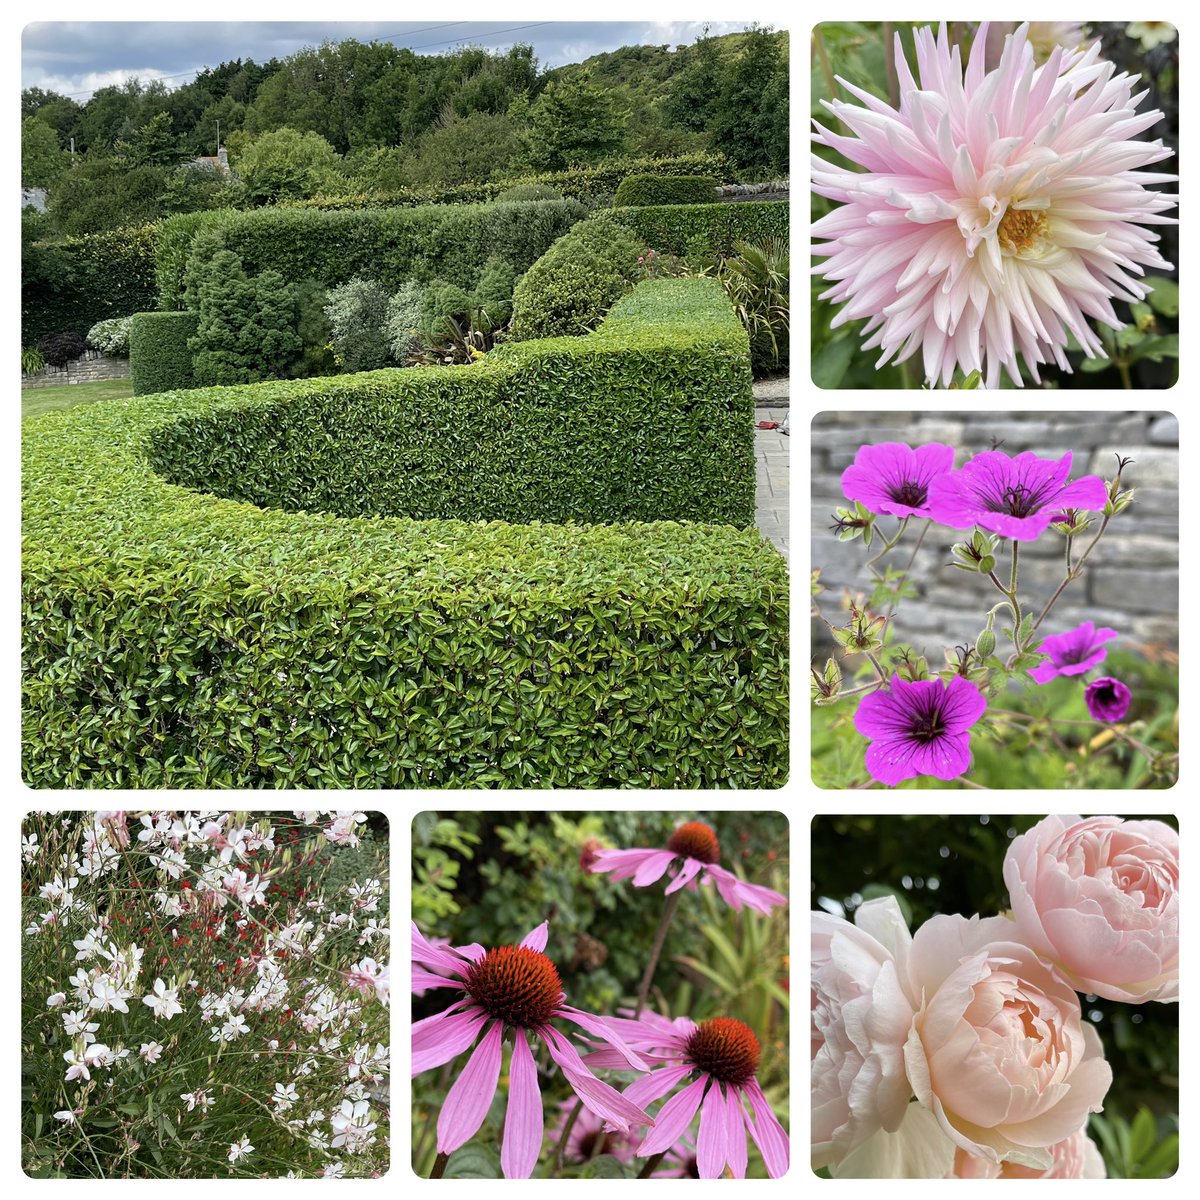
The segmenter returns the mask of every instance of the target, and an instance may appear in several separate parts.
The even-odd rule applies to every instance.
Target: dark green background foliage
[[[98,321],[156,307],[155,274],[156,226],[135,226],[48,243],[34,242],[22,248],[22,345],[33,345],[43,334],[70,330],[84,335]]]
[[[848,920],[860,902],[894,893],[913,932],[936,913],[994,916],[1011,907],[1002,873],[1004,857],[1011,839],[1035,826],[1040,816],[862,816],[816,817],[811,824],[812,908],[837,912],[840,904]],[[1144,1153],[1176,1131],[1179,1081],[1178,1005],[1154,1002],[1136,1005],[1080,996],[1084,1015],[1099,1032],[1114,1076],[1101,1119],[1093,1116],[1091,1133],[1109,1160],[1109,1175],[1130,1173],[1109,1154],[1105,1135],[1096,1125],[1132,1123],[1139,1108],[1149,1108],[1158,1132]],[[1170,815],[1130,818],[1156,819],[1178,828],[1177,818]],[[819,903],[822,898],[837,902],[833,907]]]
[[[589,840],[618,848],[661,847],[683,820],[701,820],[715,830],[721,847],[721,866],[788,895],[788,822],[778,812],[719,812],[677,813],[626,811],[591,814],[544,812],[421,812],[413,821],[413,919],[428,937],[448,937],[454,946],[477,942],[487,948],[516,943],[545,919],[550,923],[546,951],[558,970],[568,1003],[593,1013],[610,1014],[634,1001],[662,911],[665,880],[644,889],[587,873],[580,866],[580,852]],[[700,1020],[726,1015],[744,1021],[759,1037],[762,1053],[758,1077],[780,1120],[788,1124],[788,906],[768,917],[752,912],[733,913],[709,885],[684,891],[667,936],[649,1002],[650,1009]],[[446,1092],[441,1072],[431,1071],[414,1080],[414,1145],[418,1146],[427,1120],[435,1120]],[[438,989],[413,1000],[414,1021],[445,1009],[450,993]],[[483,1146],[497,1146],[498,1121],[503,1115],[503,1091],[478,1140]],[[546,1113],[569,1094],[558,1074],[542,1087]],[[751,1176],[762,1169],[751,1145]]]
[[[632,233],[602,216],[579,222],[534,263],[517,285],[513,297],[512,337],[517,340],[557,336],[579,336],[594,328],[612,305],[631,287],[637,275],[641,243]]]
[[[32,786],[780,786],[787,775],[787,581],[784,561],[754,530],[662,520],[673,512],[747,527],[754,516],[749,375],[745,334],[712,281],[662,280],[641,285],[594,337],[511,346],[482,365],[454,370],[416,368],[344,379],[198,391],[52,413],[25,423],[26,779]],[[517,493],[518,469],[536,497],[583,495],[591,520],[657,519],[647,524],[562,526],[561,501],[527,525],[463,522],[498,516]],[[165,483],[155,468],[191,486],[235,494],[232,501]],[[525,440],[518,444],[494,417],[505,405]],[[353,519],[284,510],[304,506],[365,514]],[[438,519],[417,523],[400,514],[438,504]],[[420,425],[420,412],[443,420],[441,440]],[[492,457],[480,453],[479,431],[493,430]],[[251,483],[264,509],[237,502]],[[83,462],[91,486],[75,486]]]
[[[714,191],[718,181],[710,176],[695,175],[663,176],[648,174],[629,174],[621,181],[613,200],[613,206],[648,206],[690,204],[705,204],[714,202]]]
[[[199,318],[196,312],[145,312],[133,314],[130,332],[130,371],[134,396],[193,387],[194,379],[191,353],[187,341],[195,334]]]
[[[472,288],[490,254],[500,255],[522,272],[583,215],[582,205],[572,200],[504,204],[443,206],[430,205],[417,209],[372,209],[339,212],[274,208],[243,212],[227,210],[210,214],[189,214],[163,222],[157,264],[160,305],[173,308],[179,304],[192,238],[199,228],[219,229],[227,249],[239,255],[248,274],[275,268],[291,283],[309,277],[331,287],[357,276],[378,280],[390,294],[413,277],[422,283],[436,276]]]
[[[613,219],[628,227],[657,252],[667,251],[677,255],[726,256],[734,253],[734,241],[760,242],[768,238],[778,238],[786,245],[789,235],[789,201],[764,201],[763,202],[672,205],[614,208],[611,213]]]

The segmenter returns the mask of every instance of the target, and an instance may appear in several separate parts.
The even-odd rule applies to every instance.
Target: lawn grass
[[[82,404],[132,396],[132,385],[130,379],[124,379],[29,389],[22,392],[22,419],[47,412],[64,410]]]

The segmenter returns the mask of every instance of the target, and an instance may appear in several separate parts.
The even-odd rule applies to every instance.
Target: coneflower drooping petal
[[[1161,143],[1135,140],[1162,117],[1161,111],[1136,112],[1147,92],[1133,93],[1138,78],[1099,58],[1099,44],[1073,51],[1058,47],[1037,67],[1025,24],[1006,39],[998,67],[985,70],[986,24],[977,31],[965,71],[943,23],[936,39],[928,26],[913,31],[920,86],[915,82],[896,35],[895,52],[900,98],[898,109],[841,80],[858,103],[822,102],[850,137],[816,123],[815,141],[837,151],[860,169],[850,170],[813,156],[813,189],[839,206],[814,224],[814,252],[828,260],[816,271],[833,284],[821,297],[844,303],[832,325],[867,317],[865,349],[880,348],[879,366],[921,353],[927,382],[949,385],[956,369],[982,372],[985,387],[999,387],[1002,366],[1017,387],[1023,385],[1018,355],[1035,381],[1044,362],[1071,371],[1065,351],[1071,334],[1090,359],[1106,355],[1089,319],[1122,328],[1111,300],[1139,301],[1151,291],[1139,278],[1149,268],[1172,270],[1157,251],[1155,225],[1173,223],[1174,196],[1147,188],[1177,177],[1138,170],[1172,155]]]

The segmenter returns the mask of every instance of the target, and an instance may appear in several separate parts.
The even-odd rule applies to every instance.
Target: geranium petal
[[[498,1084],[501,1062],[502,1022],[496,1021],[491,1026],[449,1091],[438,1118],[437,1133],[437,1149],[439,1153],[451,1153],[467,1142],[480,1128],[490,1106]]]
[[[515,1030],[510,1064],[509,1091],[501,1158],[504,1178],[530,1178],[538,1160],[544,1135],[543,1109],[536,1067],[523,1030]]]

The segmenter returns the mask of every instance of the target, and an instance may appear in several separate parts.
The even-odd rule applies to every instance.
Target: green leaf
[[[634,1178],[633,1172],[629,1168],[613,1155],[603,1154],[592,1159],[585,1164],[579,1173],[579,1178],[590,1179],[617,1179]]]
[[[853,358],[856,348],[853,338],[846,336],[827,343],[813,359],[811,372],[814,385],[822,389],[833,389],[839,386]]]
[[[1149,338],[1132,348],[1129,358],[1131,363],[1146,359],[1156,362],[1160,362],[1165,358],[1179,358],[1179,339],[1177,333],[1162,336]]]
[[[1143,1106],[1137,1112],[1131,1126],[1129,1153],[1131,1163],[1138,1164],[1143,1160],[1155,1145],[1157,1138],[1157,1134],[1154,1119],[1149,1110]]]
[[[1156,312],[1168,317],[1177,317],[1179,313],[1179,298],[1178,283],[1173,280],[1157,276],[1149,276],[1143,281],[1154,289],[1146,299]]]
[[[451,1155],[444,1173],[444,1178],[468,1178],[497,1179],[502,1178],[502,1170],[499,1158],[493,1149],[477,1143],[469,1143]]]

